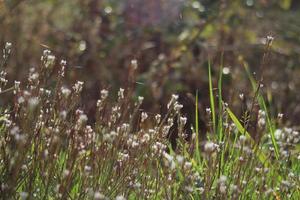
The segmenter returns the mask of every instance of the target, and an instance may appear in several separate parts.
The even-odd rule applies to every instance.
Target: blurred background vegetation
[[[11,42],[13,47],[8,69],[10,80],[16,79],[26,81],[26,75],[31,67],[37,67],[40,63],[40,56],[45,48],[50,49],[57,57],[57,68],[61,59],[66,59],[68,63],[66,83],[71,84],[80,79],[85,82],[83,99],[85,109],[92,111],[101,88],[108,88],[115,91],[120,87],[127,88],[134,84],[135,94],[145,96],[144,108],[149,111],[161,111],[161,105],[166,105],[171,93],[180,92],[189,92],[194,94],[198,88],[203,109],[208,105],[208,80],[207,71],[208,59],[212,62],[214,80],[216,84],[218,73],[222,53],[224,57],[224,99],[231,105],[239,108],[239,94],[243,93],[246,97],[250,98],[252,94],[250,84],[244,69],[244,65],[248,65],[253,73],[264,73],[264,90],[273,114],[283,112],[290,123],[296,123],[300,115],[300,1],[294,0],[139,0],[0,0],[0,47],[4,48],[5,42]],[[260,69],[266,35],[274,36],[274,40],[268,62],[263,69]],[[130,63],[134,58],[138,61],[136,83],[130,83]]]

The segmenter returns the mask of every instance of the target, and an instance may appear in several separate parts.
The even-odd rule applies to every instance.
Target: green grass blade
[[[226,110],[229,116],[237,128],[240,133],[243,134],[245,133],[246,137],[250,140],[253,145],[255,145],[255,148],[257,148],[257,144],[256,146],[255,142],[247,130],[245,130],[245,129],[242,125],[238,119],[234,114],[228,107]],[[262,152],[261,151],[257,151],[257,155],[262,164],[269,166],[269,162],[267,160],[267,156]]]
[[[218,88],[218,108],[219,112],[218,116],[218,124],[217,131],[219,139],[219,141],[222,141],[223,139],[223,116],[222,112],[223,108],[222,103],[223,99],[222,98],[222,81],[223,75],[222,77],[223,65],[223,54],[222,54],[220,67],[219,71]]]
[[[275,129],[274,124],[273,124],[270,116],[266,106],[266,103],[263,97],[259,92],[258,94],[258,102],[261,110],[262,109],[266,114],[267,126],[269,130],[271,137],[272,143],[275,151],[275,155],[278,160],[279,158],[279,151],[277,142],[275,138]],[[247,65],[245,64],[244,66],[250,81],[253,89],[255,91],[258,86],[257,87],[257,83],[253,76],[250,72],[250,71]]]
[[[215,104],[214,100],[213,87],[212,80],[211,69],[211,65],[209,60],[208,66],[208,70],[209,84],[209,90],[210,102],[210,106],[212,117],[213,130],[215,133],[216,129],[216,125],[215,108]]]
[[[196,141],[196,158],[197,162],[200,162],[200,156],[199,141],[199,126],[198,121],[199,117],[198,108],[198,89],[196,92],[195,110],[195,117],[196,121],[195,119],[196,123],[195,121]]]

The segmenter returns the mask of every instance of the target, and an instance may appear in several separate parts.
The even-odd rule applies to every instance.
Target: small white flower
[[[144,99],[144,97],[140,96],[138,98],[138,104],[141,105]]]
[[[29,104],[30,109],[34,109],[39,103],[39,98],[37,97],[33,97],[28,100],[28,106]]]
[[[172,104],[173,105],[177,100],[178,100],[179,96],[174,94],[173,94],[170,101],[169,102],[167,106],[168,110]]]
[[[184,163],[184,169],[187,170],[191,169],[192,167],[192,163],[187,161]]]
[[[19,90],[20,88],[20,81],[16,81],[14,82],[15,88],[15,90]]]
[[[227,189],[226,185],[222,185],[224,184],[220,185],[220,188],[219,189],[221,194],[225,194]]]
[[[239,93],[239,97],[243,102],[244,98],[244,94],[242,92],[240,95]]]
[[[226,180],[227,182],[227,177],[223,175],[221,175],[218,181],[218,183],[223,184],[225,184]]]
[[[66,119],[67,113],[68,112],[64,110],[60,112],[60,116],[62,119]]]
[[[60,64],[63,66],[66,66],[67,62],[66,60],[61,60]]]
[[[84,82],[78,81],[77,80],[77,84],[76,82],[74,86],[73,85],[73,90],[78,94],[82,91]]]
[[[62,86],[61,91],[62,95],[66,98],[68,98],[71,93],[71,90],[67,89],[69,88],[63,87]]]
[[[46,58],[46,60],[45,67],[48,68],[52,67],[54,63],[55,59],[55,56],[53,55],[48,55]]]
[[[5,49],[11,49],[12,45],[12,43],[8,42],[6,42],[5,47]]]
[[[183,105],[176,102],[174,106],[174,110],[177,112],[181,112],[180,111],[183,107]]]
[[[246,137],[245,135],[240,135],[239,139],[243,144],[245,142],[247,138]]]
[[[63,172],[63,177],[67,177],[70,173],[71,172],[67,169],[66,168]]]
[[[14,126],[10,131],[11,136],[12,135],[15,135],[20,133],[20,130],[18,126]]]
[[[116,200],[126,200],[126,198],[124,196],[120,195],[119,194],[116,198]]]
[[[180,155],[178,155],[177,154],[176,159],[179,165],[181,165],[183,163],[184,159],[184,157]]]
[[[124,99],[124,91],[126,91],[122,88],[120,88],[118,94],[119,99]]]
[[[211,109],[210,108],[206,108],[206,112],[209,116],[211,113]]]
[[[89,166],[87,164],[84,168],[84,170],[87,174],[88,173],[90,172],[92,168]]]
[[[270,35],[268,35],[267,38],[267,42],[270,43],[274,40],[274,37]]]
[[[102,89],[104,90],[101,90],[100,94],[101,92],[101,99],[103,100],[107,98],[108,96],[108,90]]]
[[[26,192],[20,192],[20,198],[23,200],[27,199],[28,195],[28,193]]]
[[[131,66],[134,68],[132,69],[137,69],[138,65],[138,63],[136,59],[132,59],[134,60],[131,60]]]
[[[146,112],[142,112],[141,117],[141,122],[143,122],[148,118],[148,114]]]
[[[280,129],[276,129],[274,133],[275,139],[277,140],[281,139],[282,135],[282,130]]]
[[[185,117],[180,117],[180,123],[184,126],[186,124],[187,120],[187,118]]]
[[[104,200],[105,199],[105,195],[103,195],[103,194],[99,192],[95,192],[94,195],[94,199],[97,200]]]
[[[155,119],[157,123],[160,123],[161,117],[161,116],[162,115],[159,114],[155,115]]]
[[[189,186],[185,186],[185,189],[186,191],[191,193],[192,191],[193,193],[193,187]]]
[[[29,76],[29,80],[32,81],[37,80],[39,76],[40,75],[36,72],[34,73],[33,73]]]
[[[209,141],[208,143],[207,141],[204,147],[204,151],[210,153],[214,151],[215,151],[215,150],[217,147],[218,146],[214,143]]]

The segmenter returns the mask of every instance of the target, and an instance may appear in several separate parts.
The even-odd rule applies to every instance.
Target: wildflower
[[[192,163],[187,161],[184,163],[184,169],[187,170],[191,169],[192,167]]]
[[[233,184],[231,184],[230,187],[231,190],[235,192],[238,190],[238,186]]]
[[[55,60],[55,56],[53,55],[47,55],[45,65],[46,68],[49,68],[53,66]]]
[[[63,87],[62,86],[61,91],[62,95],[66,98],[68,98],[71,93],[71,90],[67,89],[69,88]]]
[[[173,124],[173,118],[169,118],[167,122],[168,126],[172,126]]]
[[[20,81],[15,81],[14,84],[16,92],[17,91],[20,89]]]
[[[274,190],[270,188],[265,191],[265,195],[267,196],[273,193],[274,191]]]
[[[138,63],[136,59],[132,59],[134,60],[131,60],[131,66],[132,66],[134,70],[136,70],[138,66]]]
[[[20,192],[20,198],[23,200],[27,199],[28,195],[28,193],[26,192]]]
[[[8,42],[6,42],[5,47],[5,49],[11,49],[12,45],[12,43]]]
[[[66,66],[67,62],[66,60],[61,60],[60,64],[63,66]]]
[[[118,94],[119,99],[124,99],[124,91],[126,91],[122,88],[120,88]]]
[[[173,156],[165,152],[164,151],[163,155],[167,162],[167,163],[171,169],[175,169],[175,165],[174,158]]]
[[[160,123],[161,117],[161,116],[162,115],[159,114],[155,115],[155,119],[157,123]]]
[[[292,185],[291,184],[290,182],[286,180],[282,180],[281,183],[284,187],[288,188]]]
[[[36,72],[31,74],[30,73],[28,80],[32,82],[38,79],[39,78],[39,74]]]
[[[3,50],[3,58],[6,59],[7,59],[9,55],[11,52],[12,43],[8,42],[7,41]]]
[[[206,108],[206,112],[209,116],[211,113],[211,109],[210,108]]]
[[[44,153],[44,157],[47,158],[49,154],[49,153],[48,149],[45,149],[43,155]]]
[[[273,42],[274,38],[273,36],[269,35],[267,37],[267,43],[270,44]]]
[[[258,127],[263,128],[265,126],[266,122],[266,115],[265,111],[259,110],[258,119]]]
[[[105,195],[104,195],[101,193],[97,191],[97,192],[94,193],[94,199],[97,200],[104,200],[105,199]]]
[[[84,82],[79,81],[78,80],[76,84],[75,82],[75,86],[74,84],[73,89],[75,92],[76,93],[78,94],[82,91]]]
[[[177,101],[178,97],[178,95],[173,94],[171,98],[171,99],[167,105],[167,108],[170,109],[171,105],[172,105]]]
[[[67,113],[68,112],[64,110],[60,112],[60,116],[62,119],[66,119]]]
[[[184,157],[180,155],[178,155],[177,154],[176,159],[179,165],[181,165],[183,163],[184,159]]]
[[[204,151],[208,153],[211,153],[216,150],[216,149],[218,145],[214,143],[209,141],[208,143],[207,141],[204,147]]]
[[[63,177],[67,177],[70,173],[71,172],[67,169],[66,168],[63,172]]]
[[[126,198],[124,196],[120,195],[119,194],[116,198],[116,200],[126,200]]]
[[[185,117],[180,117],[180,126],[183,128],[185,125],[187,121],[187,118]]]
[[[114,141],[114,140],[118,135],[118,133],[114,131],[109,132],[111,133],[106,134],[105,133],[103,137],[104,141],[109,141],[110,142]]]
[[[81,124],[85,124],[83,123],[87,122],[88,118],[87,115],[83,114],[80,114],[78,119],[78,123]]]
[[[281,139],[282,135],[283,134],[281,129],[276,129],[274,133],[275,139],[277,140]]]
[[[246,137],[245,135],[240,135],[239,139],[243,144],[245,142],[247,138]]]
[[[205,188],[201,187],[197,189],[199,193],[199,194],[203,194],[204,190],[204,189]]]
[[[189,186],[186,186],[184,187],[186,191],[192,193],[193,191],[193,187]]]
[[[138,98],[138,104],[141,105],[144,99],[144,97],[140,96]]]
[[[84,168],[84,170],[87,174],[88,173],[90,172],[92,168],[89,166],[87,164]]]
[[[34,109],[39,103],[39,98],[37,97],[33,97],[29,99],[28,102],[30,109]]]
[[[143,122],[148,118],[148,114],[146,112],[142,112],[141,117],[141,122]]]
[[[222,184],[221,183],[219,190],[221,194],[225,194],[227,189],[227,186]]]
[[[100,93],[101,93],[101,99],[104,100],[108,97],[108,90],[102,89]]]
[[[218,181],[219,184],[225,184],[226,180],[227,182],[227,177],[223,175],[221,175]]]
[[[239,93],[239,97],[243,102],[244,98],[244,94],[242,92],[240,95]]]
[[[177,113],[180,112],[180,111],[183,107],[183,105],[176,102],[175,101],[174,108],[174,109]]]
[[[144,134],[142,138],[142,142],[144,143],[150,141],[150,135],[148,134]]]

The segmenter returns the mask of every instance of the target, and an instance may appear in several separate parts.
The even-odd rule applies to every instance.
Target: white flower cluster
[[[55,56],[53,55],[52,54],[50,50],[45,50],[44,49],[43,54],[41,58],[41,62],[42,61],[46,69],[51,68],[53,67],[55,60]]]
[[[258,122],[257,123],[259,128],[261,128],[261,129],[265,127],[266,123],[266,115],[265,111],[261,110],[259,110],[258,117]]]
[[[3,50],[3,59],[6,60],[10,54],[11,53],[12,43],[8,42],[7,41]]]
[[[227,188],[226,184],[227,178],[227,177],[223,175],[218,179],[219,189],[220,193],[222,194],[226,194]]]
[[[71,93],[71,90],[65,87],[61,87],[61,93],[64,98],[68,98]]]
[[[126,91],[122,88],[120,88],[118,92],[118,96],[119,100],[122,99],[124,99],[124,91]]]
[[[84,82],[78,81],[77,81],[73,87],[73,91],[74,90],[76,94],[80,94],[83,88]]]
[[[215,152],[217,150],[219,150],[219,145],[214,143],[210,141],[209,141],[205,143],[204,147],[204,151],[209,154]]]

